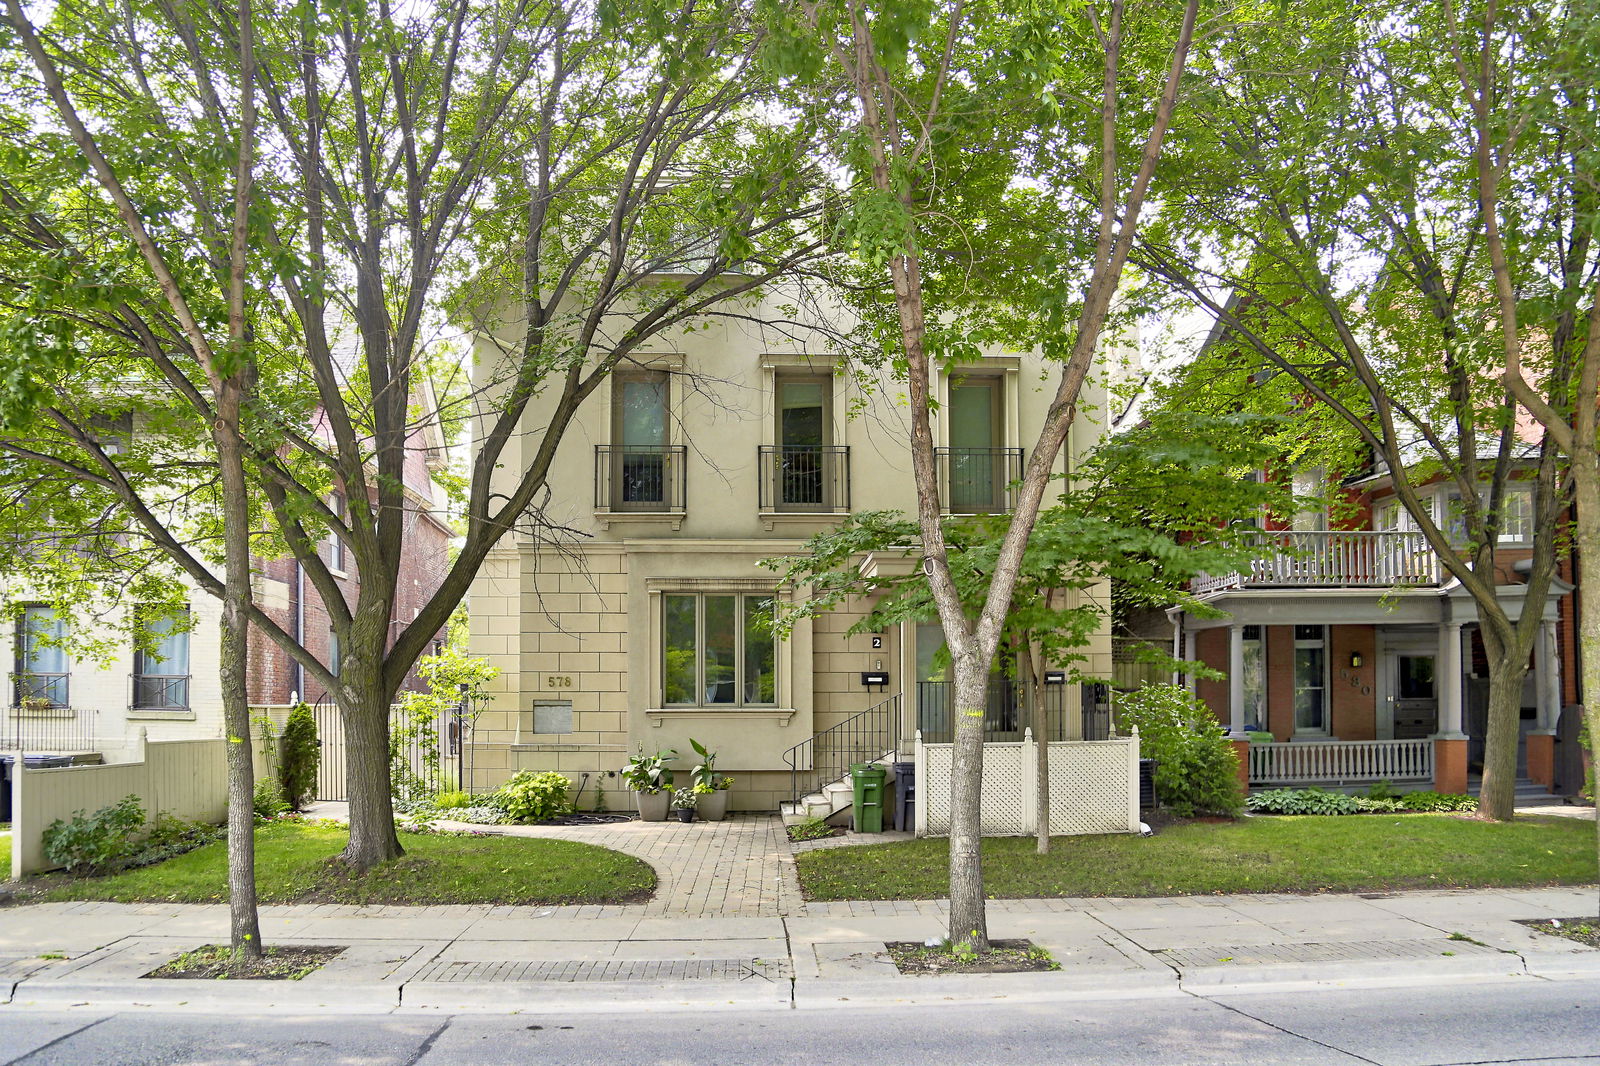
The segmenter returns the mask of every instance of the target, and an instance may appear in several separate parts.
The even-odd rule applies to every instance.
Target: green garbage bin
[[[851,765],[851,774],[854,792],[853,821],[855,831],[865,833],[883,832],[884,787],[887,771],[882,765],[862,763]]]

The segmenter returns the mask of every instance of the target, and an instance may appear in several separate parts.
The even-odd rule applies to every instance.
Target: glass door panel
[[[996,505],[997,489],[1001,483],[996,475],[999,458],[997,448],[999,420],[997,382],[969,380],[950,386],[950,510],[960,513],[978,513],[993,510]]]

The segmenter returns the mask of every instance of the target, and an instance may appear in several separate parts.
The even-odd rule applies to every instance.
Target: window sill
[[[130,708],[125,716],[129,720],[157,720],[190,721],[196,720],[197,716],[195,711],[188,709],[181,710],[175,709],[142,709]]]
[[[791,510],[776,510],[768,509],[758,511],[758,518],[765,531],[771,532],[777,526],[827,527],[836,525],[851,512],[845,509]]]
[[[669,523],[674,531],[679,531],[686,516],[685,510],[663,511],[626,511],[596,510],[595,515],[602,530],[607,530],[613,522]]]
[[[753,720],[768,719],[777,720],[780,725],[787,726],[797,713],[795,708],[763,707],[678,707],[645,709],[644,714],[658,729],[666,720],[716,718],[720,719],[729,718]]]

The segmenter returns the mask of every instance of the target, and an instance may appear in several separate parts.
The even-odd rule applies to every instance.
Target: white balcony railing
[[[1332,741],[1250,744],[1249,755],[1250,784],[1300,785],[1322,783],[1342,784],[1387,781],[1424,781],[1433,779],[1433,743],[1427,739],[1410,740]]]
[[[1430,586],[1441,583],[1440,563],[1421,533],[1393,531],[1283,531],[1261,535],[1261,554],[1253,561],[1248,573],[1205,575],[1194,580],[1191,588],[1197,595],[1237,587],[1311,587],[1386,588],[1399,585]]]

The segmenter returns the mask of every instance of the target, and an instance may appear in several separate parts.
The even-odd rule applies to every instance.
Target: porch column
[[[1182,614],[1177,614],[1172,617],[1172,631],[1171,652],[1172,658],[1176,660],[1183,657],[1183,635]],[[1171,675],[1170,682],[1175,686],[1180,683],[1180,673],[1175,667]]]
[[[1198,654],[1197,645],[1198,635],[1193,629],[1187,629],[1184,635],[1184,652],[1183,656],[1186,661],[1193,662],[1198,660]],[[1191,694],[1197,693],[1197,679],[1192,670],[1185,670],[1185,685]]]
[[[1234,749],[1237,760],[1237,771],[1242,790],[1248,793],[1249,781],[1250,744],[1245,722],[1245,697],[1243,687],[1244,663],[1244,626],[1236,622],[1229,626],[1229,655],[1228,678],[1229,713],[1230,725],[1228,737]]]
[[[1464,793],[1467,788],[1467,739],[1463,731],[1462,676],[1462,622],[1447,621],[1439,626],[1436,677],[1436,693],[1438,706],[1437,731],[1433,738],[1434,758],[1434,786],[1437,791],[1447,793]]]
[[[1527,771],[1530,780],[1549,788],[1554,784],[1554,733],[1560,707],[1560,673],[1555,622],[1542,621],[1535,645],[1535,673],[1537,712],[1534,728],[1528,731],[1526,738]]]

